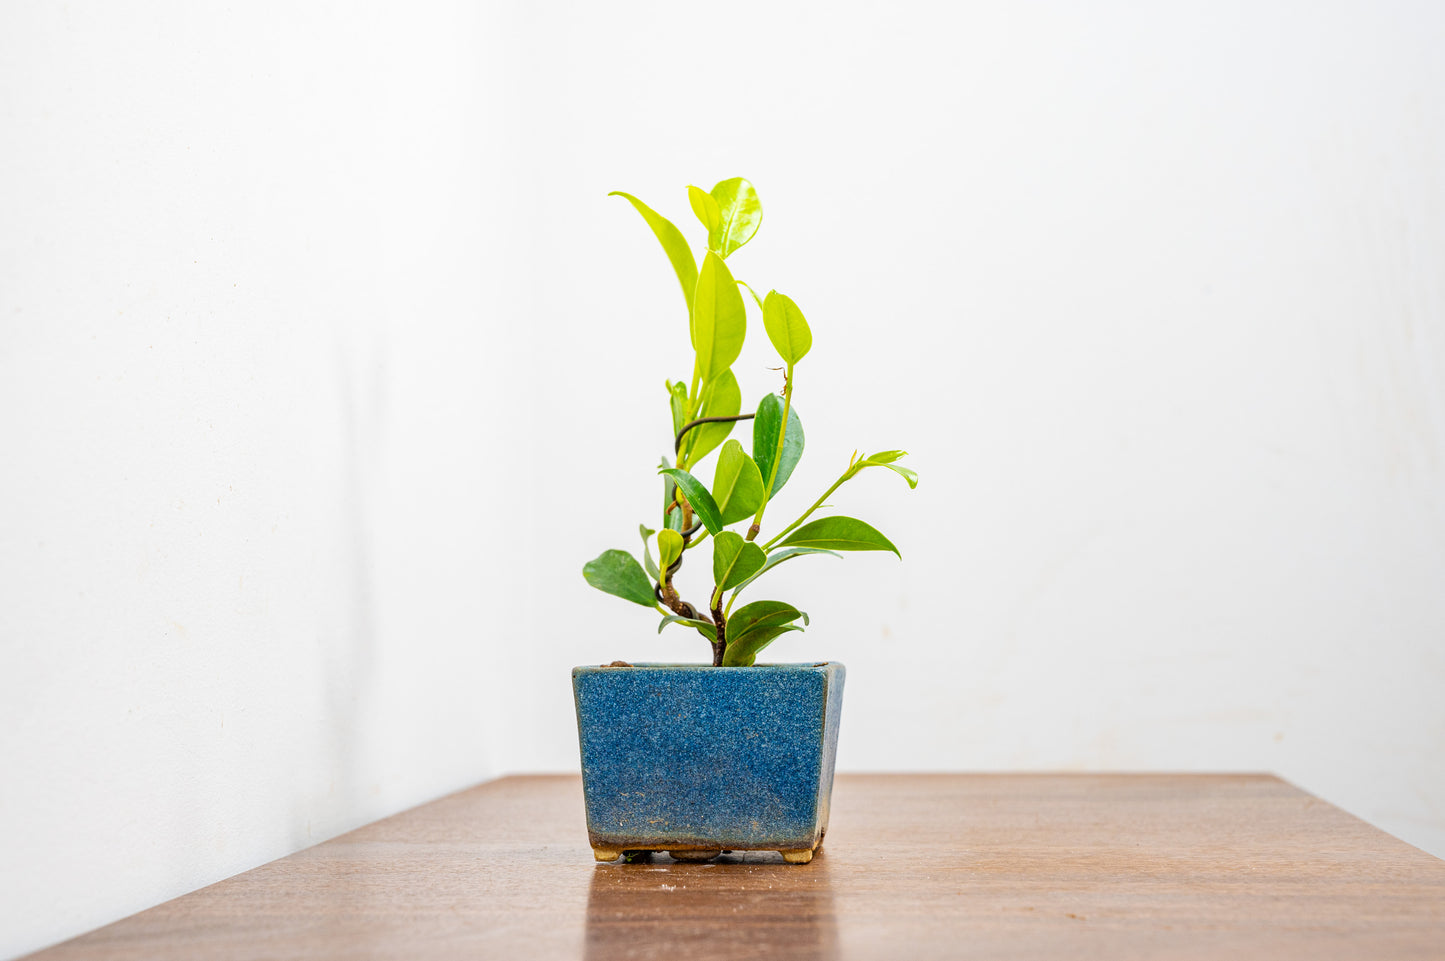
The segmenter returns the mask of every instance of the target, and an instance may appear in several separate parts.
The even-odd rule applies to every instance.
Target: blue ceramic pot
[[[612,860],[629,851],[666,851],[683,860],[705,860],[725,850],[777,850],[790,862],[807,863],[820,845],[827,828],[845,669],[840,663],[723,667],[647,663],[628,667],[576,667],[573,673],[590,844],[598,860]]]

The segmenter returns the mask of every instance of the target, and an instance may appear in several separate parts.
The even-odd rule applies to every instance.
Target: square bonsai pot
[[[572,673],[578,721],[584,791],[590,843],[598,860],[609,861],[631,852],[666,851],[680,860],[706,860],[724,851],[778,850],[789,863],[807,863],[820,846],[827,828],[845,670],[840,662],[733,667],[673,664],[575,668]]]

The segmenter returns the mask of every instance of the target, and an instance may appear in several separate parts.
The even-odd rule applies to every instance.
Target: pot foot
[[[623,855],[623,851],[618,849],[613,849],[593,847],[593,850],[596,861],[601,862],[608,862],[616,860]]]
[[[814,853],[814,849],[799,849],[797,850],[783,850],[779,852],[787,863],[794,864],[807,864],[813,859]]]
[[[687,862],[705,862],[717,857],[722,853],[720,849],[710,849],[708,850],[671,850],[667,853],[675,860]]]

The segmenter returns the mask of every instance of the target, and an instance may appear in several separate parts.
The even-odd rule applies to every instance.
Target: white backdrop
[[[795,392],[810,444],[773,521],[811,502],[857,449],[909,448],[920,489],[880,471],[852,482],[833,502],[885,530],[905,555],[802,559],[769,577],[814,623],[774,646],[777,659],[842,659],[850,668],[840,764],[845,769],[1270,769],[1436,854],[1445,854],[1445,165],[1445,16],[1435,4],[925,5],[733,5],[728,13],[671,5],[409,5],[405,12],[316,2],[273,7],[11,3],[0,16],[0,561],[0,957],[41,946],[488,775],[575,767],[569,668],[576,663],[706,658],[702,643],[584,585],[580,565],[606,547],[632,549],[658,498],[652,465],[669,444],[663,380],[688,374],[686,320],[662,251],[613,188],[638,193],[698,239],[682,187],[744,174],[761,191],[763,230],[729,262],[740,278],[793,295],[816,334]],[[757,323],[736,369],[750,403],[778,382]]]

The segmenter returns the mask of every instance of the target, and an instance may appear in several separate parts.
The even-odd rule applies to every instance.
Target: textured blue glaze
[[[622,849],[690,845],[736,849],[812,849],[827,827],[845,670],[840,663],[723,668],[698,665],[638,665],[630,668],[580,667],[573,671],[588,825],[593,846]]]

